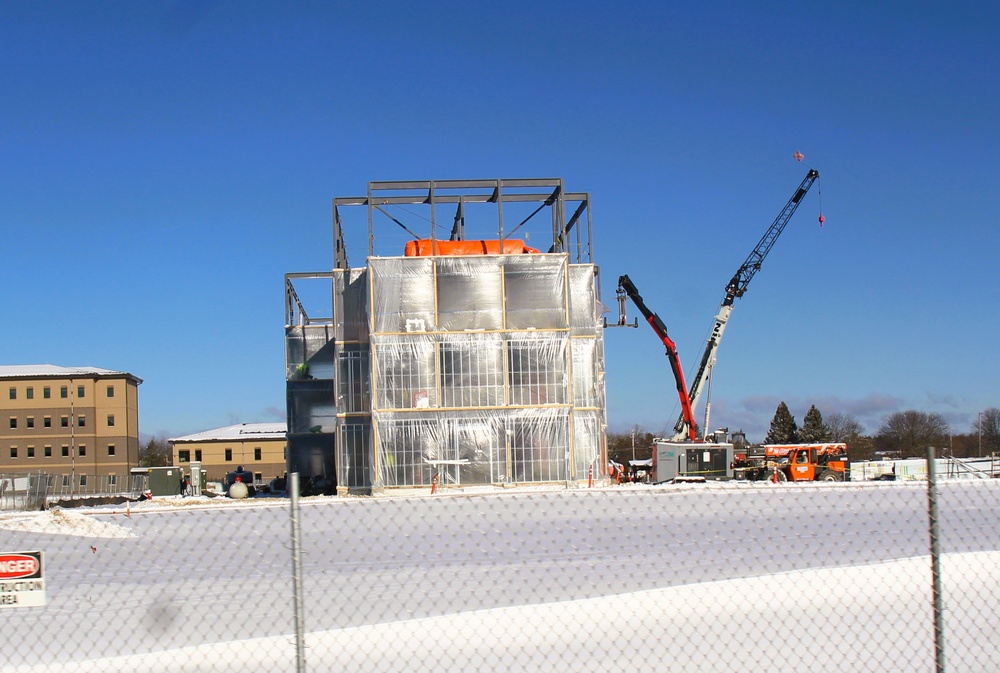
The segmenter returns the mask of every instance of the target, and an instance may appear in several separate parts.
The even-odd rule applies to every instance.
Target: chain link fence
[[[148,478],[144,475],[131,475],[124,477],[113,475],[57,475],[38,473],[0,473],[0,512],[41,510],[49,506],[84,506],[115,500],[122,502],[139,498],[147,487]]]
[[[933,479],[805,484],[742,483],[511,488],[496,491],[447,489],[370,497],[163,498],[97,507],[0,514],[0,571],[14,569],[11,552],[42,551],[41,577],[1,579],[0,629],[5,635],[0,671],[330,671],[733,671],[983,671],[1000,659],[1000,479],[931,477]],[[6,597],[27,601],[31,592],[44,591],[44,605],[25,607]]]

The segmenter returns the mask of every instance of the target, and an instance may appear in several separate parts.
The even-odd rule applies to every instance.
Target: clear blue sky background
[[[969,432],[980,409],[1000,405],[1000,357],[997,353],[1000,231],[997,157],[1000,153],[1000,7],[994,3],[621,2],[617,3],[297,3],[182,0],[178,2],[7,2],[0,5],[0,227],[3,233],[1,353],[4,363],[107,367],[139,375],[142,433],[179,435],[237,422],[284,420],[283,273],[331,268],[331,198],[363,194],[369,180],[562,176],[569,190],[590,192],[604,299],[616,317],[613,288],[625,272],[668,325],[691,377],[726,284],[812,165],[820,171],[825,226],[819,227],[820,189],[813,188],[735,309],[721,349],[713,392],[713,424],[742,427],[759,440],[782,399],[799,422],[811,403],[824,413],[851,412],[873,433],[886,413],[908,409],[942,413],[956,432]],[[608,416],[612,430],[638,424],[655,433],[671,425],[679,409],[662,347],[650,329],[607,331]],[[351,262],[364,262],[364,224],[347,233]]]

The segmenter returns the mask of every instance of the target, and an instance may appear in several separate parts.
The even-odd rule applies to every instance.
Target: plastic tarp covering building
[[[289,466],[306,476],[309,492],[368,492],[382,488],[463,485],[586,481],[592,471],[599,475],[605,442],[603,327],[599,321],[595,265],[570,263],[565,252],[513,255],[370,257],[366,267],[292,277],[297,282],[319,282],[321,287],[313,301],[324,305],[323,293],[331,292],[330,312],[325,316],[306,315],[307,300],[289,283],[286,354]]]
[[[340,484],[358,479],[342,471],[366,465],[361,453],[371,442],[370,469],[372,487],[394,487],[466,484],[540,483],[586,479],[602,453],[605,432],[603,340],[597,310],[595,266],[588,264],[570,265],[566,254],[370,258],[368,264],[370,320],[370,397],[342,384],[347,371],[358,386],[364,374],[358,362],[352,370],[343,364],[351,351],[339,345],[341,387],[337,402],[341,413]],[[365,399],[371,399],[370,437],[360,418],[346,415]],[[352,270],[349,276],[360,278],[366,274]],[[356,354],[365,350],[360,343],[354,346]]]

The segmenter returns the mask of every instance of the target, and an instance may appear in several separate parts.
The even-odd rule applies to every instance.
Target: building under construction
[[[604,361],[598,270],[593,260],[589,194],[564,191],[562,179],[369,182],[367,196],[336,198],[333,205],[334,270],[327,272],[286,274],[286,355],[289,471],[300,472],[305,493],[368,493],[403,487],[576,483],[599,477],[606,462]],[[368,234],[367,263],[351,268],[345,241],[362,231],[366,214]]]

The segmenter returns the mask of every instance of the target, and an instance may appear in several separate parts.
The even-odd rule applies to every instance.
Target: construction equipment
[[[819,176],[818,170],[810,169],[804,179],[771,225],[726,286],[725,295],[717,314],[696,374],[688,391],[689,409],[683,409],[674,427],[673,441],[680,441],[692,434],[692,411],[697,405],[700,394],[714,367],[721,339],[734,306],[735,299],[743,296],[751,279],[760,269],[763,261],[806,194]],[[706,403],[706,416],[705,427],[708,428],[708,415],[710,401]]]
[[[622,275],[619,279],[618,287],[620,292],[624,292],[632,301],[660,339],[666,350],[675,381],[681,408],[681,416],[684,420],[684,433],[679,437],[675,436],[676,440],[688,439],[692,441],[698,441],[697,428],[693,415],[692,406],[676,346],[668,335],[666,326],[657,314],[653,313],[645,304],[635,286],[627,275]]]
[[[847,445],[843,443],[818,443],[814,444],[765,445],[748,447],[746,451],[735,455],[733,466],[733,478],[753,481],[770,480],[778,482],[789,481],[844,481],[850,479],[850,468]]]
[[[733,479],[734,474],[733,470],[737,456],[746,456],[747,451],[745,434],[741,431],[735,431],[730,435],[728,428],[723,428],[711,433],[707,433],[702,441],[695,443],[685,439],[678,441],[656,438],[653,443],[651,465],[651,482],[656,483],[671,482],[675,483],[716,481]]]

